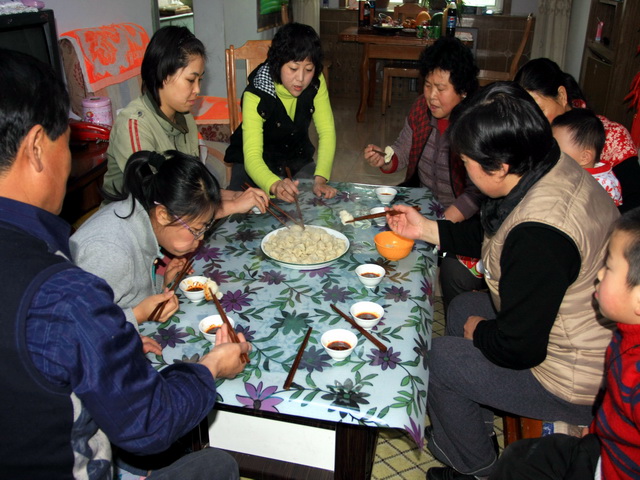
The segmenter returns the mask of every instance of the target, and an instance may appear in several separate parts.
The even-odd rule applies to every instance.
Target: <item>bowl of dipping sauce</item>
[[[368,301],[361,301],[352,305],[350,309],[350,313],[356,323],[364,329],[369,330],[375,326],[380,321],[384,315],[384,311],[383,307],[376,303]]]
[[[386,217],[380,217],[378,218],[374,218],[373,221],[379,226],[384,226],[386,223]],[[375,207],[371,209],[370,210],[370,214],[375,214],[385,212],[385,211],[384,207]]]
[[[220,327],[221,328],[224,323],[220,315],[210,315],[201,320],[199,324],[199,329],[205,338],[215,345],[216,333]],[[233,328],[236,322],[232,318],[228,317],[229,322]]]
[[[179,285],[180,289],[183,293],[191,302],[196,303],[204,299],[205,295],[204,290],[208,278],[203,276],[191,276],[182,280]]]
[[[378,252],[385,258],[391,261],[396,261],[407,257],[411,251],[415,242],[412,240],[401,236],[391,231],[385,231],[375,235],[374,240]]]
[[[375,189],[376,195],[381,203],[387,205],[391,203],[394,199],[397,194],[397,189],[390,187],[379,187]]]
[[[357,336],[352,332],[345,329],[333,329],[325,332],[321,337],[321,343],[328,355],[329,355],[335,360],[342,360],[349,356],[357,344]]]
[[[386,272],[384,268],[379,265],[375,264],[361,264],[355,270],[356,275],[357,273],[358,278],[363,285],[368,288],[373,288],[379,284],[382,280]]]

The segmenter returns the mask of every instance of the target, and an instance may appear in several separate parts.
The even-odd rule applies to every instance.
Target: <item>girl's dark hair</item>
[[[558,90],[560,86],[564,87],[567,93],[567,100],[570,107],[574,100],[580,100],[586,102],[585,97],[573,76],[562,71],[558,65],[553,61],[547,58],[538,58],[529,61],[518,70],[514,80],[517,83],[529,92],[534,92],[541,96],[553,98],[555,99],[558,95]]]
[[[187,219],[193,219],[220,208],[221,202],[219,185],[215,178],[201,161],[196,157],[171,150],[163,154],[147,151],[138,151],[131,155],[126,164],[122,191],[115,194],[103,193],[109,201],[119,201],[127,199],[130,195],[148,212],[158,204],[164,205],[174,216]],[[133,204],[129,216],[133,213]]]
[[[460,95],[464,94],[473,95],[478,88],[478,82],[477,78],[479,71],[472,53],[471,49],[466,46],[458,39],[454,37],[440,37],[433,45],[424,49],[421,53],[418,61],[421,75],[426,78],[431,73],[435,70],[439,69],[450,73],[450,81],[456,92]]]
[[[630,240],[624,250],[623,254],[628,264],[627,284],[630,289],[640,284],[640,206],[625,213],[613,223],[613,233],[618,232],[625,232],[630,236]]]
[[[206,61],[206,51],[204,46],[187,27],[167,26],[160,29],[153,35],[145,52],[141,67],[142,93],[148,92],[157,104],[161,106],[159,91],[163,86],[164,81],[180,69],[186,67],[194,56],[201,57]]]
[[[466,99],[453,110],[450,120],[449,135],[452,150],[459,154],[463,154],[479,163],[486,172],[496,171],[504,164],[509,164],[511,173],[520,175],[531,170],[545,162],[553,162],[556,158],[546,158],[555,142],[549,123],[531,96],[521,87],[513,82],[496,82],[481,89],[472,97]]]
[[[281,78],[281,70],[284,65],[291,61],[299,62],[308,58],[315,66],[314,78],[318,78],[322,72],[323,68],[323,54],[319,36],[311,26],[293,22],[282,26],[275,35],[270,46],[267,57],[267,61],[272,79],[277,83],[282,83]]]

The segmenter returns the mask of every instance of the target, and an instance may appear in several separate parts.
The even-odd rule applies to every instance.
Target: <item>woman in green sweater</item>
[[[243,93],[242,104],[243,121],[233,135],[224,160],[234,165],[229,190],[241,190],[245,182],[255,185],[279,199],[291,202],[298,192],[298,182],[287,178],[286,167],[298,178],[314,177],[313,193],[331,199],[337,191],[326,183],[330,177],[335,151],[336,139],[334,122],[326,82],[322,75],[322,52],[319,37],[311,26],[291,22],[283,26],[275,35],[268,53],[267,61],[255,69],[249,77],[249,84]],[[315,150],[308,133],[312,119],[319,135],[317,165],[313,161]]]

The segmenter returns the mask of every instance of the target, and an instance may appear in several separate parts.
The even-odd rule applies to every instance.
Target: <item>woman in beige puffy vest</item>
[[[387,217],[392,229],[402,235],[436,244],[447,253],[481,257],[489,292],[471,292],[456,297],[449,308],[446,336],[433,340],[430,356],[430,374],[427,403],[431,422],[429,447],[434,455],[449,467],[429,469],[427,479],[463,480],[490,476],[498,456],[492,442],[494,409],[532,418],[581,425],[590,423],[594,400],[602,380],[604,353],[611,336],[610,324],[601,318],[592,304],[593,286],[604,256],[610,225],[619,215],[609,195],[575,161],[560,152],[542,112],[525,90],[512,82],[498,82],[487,87],[454,112],[449,134],[452,147],[461,155],[470,178],[488,198],[481,207],[480,220],[457,223],[430,221],[406,206],[393,207],[405,214]]]

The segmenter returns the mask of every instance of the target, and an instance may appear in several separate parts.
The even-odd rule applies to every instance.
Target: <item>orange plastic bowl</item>
[[[408,256],[412,249],[415,242],[414,241],[401,236],[391,231],[386,231],[377,234],[374,238],[375,244],[378,251],[382,256],[391,261],[396,261]]]

